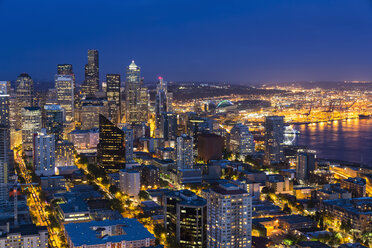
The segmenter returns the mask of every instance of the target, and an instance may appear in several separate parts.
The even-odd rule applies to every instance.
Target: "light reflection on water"
[[[297,136],[297,144],[307,146],[310,148],[317,150],[318,157],[348,161],[360,163],[361,162],[370,166],[372,166],[372,119],[351,119],[343,121],[337,121],[329,123],[321,123],[306,125],[299,125],[295,126],[295,129],[300,131],[300,135]]]

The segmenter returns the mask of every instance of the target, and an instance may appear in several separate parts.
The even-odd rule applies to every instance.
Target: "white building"
[[[74,115],[74,79],[72,75],[56,75],[55,78],[55,86],[57,93],[57,102],[65,111],[65,119],[68,123],[69,122],[73,121]]]
[[[177,137],[176,154],[177,152],[177,168],[180,169],[192,169],[193,167],[194,162],[193,147],[193,137],[188,136],[184,134],[179,137]]]
[[[246,191],[231,183],[225,183],[203,192],[203,196],[207,201],[207,226],[208,224],[207,233],[207,247],[214,248],[231,248],[236,247],[247,248],[251,248],[252,214],[252,199]]]
[[[90,130],[80,130],[76,129],[69,133],[68,136],[68,140],[74,144],[74,146],[78,153],[85,152],[96,152],[97,150],[97,146],[99,142],[99,131],[98,127]]]
[[[55,139],[54,135],[47,135],[45,129],[41,129],[43,130],[35,136],[34,145],[34,160],[35,172],[38,176],[42,175],[46,176],[55,175]]]
[[[38,227],[33,224],[26,224],[18,227],[14,229],[10,229],[9,232],[5,232],[0,237],[0,247],[26,248],[48,248],[48,230],[44,227]]]
[[[137,197],[139,193],[141,188],[140,179],[140,172],[139,172],[135,170],[126,170],[124,169],[119,171],[120,181],[120,190],[124,193],[129,195],[130,196]]]
[[[242,124],[237,124],[231,129],[230,134],[230,148],[233,153],[239,155],[242,159],[246,156],[254,153],[255,149],[254,139],[252,134],[250,132],[248,127]]]

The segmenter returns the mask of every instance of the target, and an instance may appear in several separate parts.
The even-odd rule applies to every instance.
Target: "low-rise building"
[[[124,169],[119,171],[120,179],[120,190],[126,194],[133,197],[137,197],[139,193],[141,188],[140,178],[140,174],[141,173],[136,170],[128,170]]]
[[[87,204],[80,198],[76,198],[74,199],[69,201],[65,203],[59,204],[57,209],[58,215],[62,223],[75,222],[82,222],[91,220],[90,216],[90,212]]]
[[[115,187],[120,188],[120,177],[119,173],[110,173],[112,174],[108,174],[109,183],[112,185],[117,186]]]
[[[159,186],[160,178],[160,169],[157,167],[153,165],[144,165],[142,166],[141,167],[141,185],[143,185],[149,188],[155,188]]]
[[[39,227],[34,224],[25,224],[17,227],[13,228],[6,232],[2,232],[0,235],[0,247],[4,247],[23,248],[25,247],[30,248],[48,248],[48,232],[46,227]]]
[[[155,245],[155,237],[136,219],[122,218],[124,219],[116,220],[94,221],[82,223],[70,223],[64,225],[64,230],[67,241],[70,248],[101,248],[134,247],[150,247]]]
[[[358,198],[359,197],[365,197],[366,195],[366,180],[362,178],[358,177],[353,178],[349,177],[348,179],[345,179],[341,181],[341,188],[345,189],[352,193],[352,197]]]
[[[321,205],[321,209],[334,218],[338,223],[346,222],[350,222],[353,228],[362,231],[372,231],[372,197],[365,197],[361,198],[345,199],[329,200],[323,201]]]
[[[151,217],[151,218],[154,222],[155,223],[162,223],[163,225],[164,217],[164,210],[163,206],[160,205],[154,201],[149,200],[149,201],[142,201],[140,207],[145,216]]]
[[[325,184],[322,189],[316,190],[315,194],[315,198],[321,201],[326,200],[346,199],[350,199],[352,196],[352,194],[348,191],[344,189],[340,188],[339,184]]]
[[[71,142],[75,145],[74,146],[78,153],[83,153],[96,152],[97,150],[97,146],[99,142],[99,131],[98,127],[90,130],[79,130],[77,129],[73,131],[68,134],[69,140]]]
[[[302,242],[298,242],[295,247],[298,248],[329,248],[331,247],[327,245],[318,241],[300,241]]]
[[[189,184],[201,184],[202,180],[202,173],[201,169],[178,169],[180,170],[172,171],[170,174],[171,180],[176,184],[180,186],[182,185]]]
[[[294,187],[293,192],[293,193],[297,200],[298,199],[311,199],[312,197],[312,195],[315,190],[315,188],[311,187]]]
[[[41,185],[42,190],[47,191],[53,191],[66,190],[66,181],[64,177],[62,176],[51,176],[47,177],[40,177]]]
[[[274,190],[275,194],[292,194],[293,192],[293,181],[283,177],[284,176],[278,175],[270,175],[267,177],[266,186],[266,187],[270,188]]]

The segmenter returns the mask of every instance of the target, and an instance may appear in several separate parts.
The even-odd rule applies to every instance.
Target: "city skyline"
[[[143,74],[146,81],[154,81],[159,75],[174,81],[227,81],[231,83],[286,81],[311,81],[372,80],[372,50],[369,45],[372,40],[369,30],[372,20],[372,10],[370,1],[304,1],[300,3],[287,0],[279,1],[265,0],[267,1],[236,1],[229,3],[204,1],[198,5],[194,2],[180,2],[172,5],[169,1],[154,2],[148,1],[137,1],[133,3],[114,1],[107,5],[100,4],[94,0],[89,7],[80,1],[56,7],[50,3],[43,1],[37,4],[24,1],[14,6],[11,1],[1,1],[0,12],[3,16],[2,33],[5,38],[0,41],[1,52],[0,71],[4,79],[14,81],[17,75],[24,71],[37,81],[52,81],[55,71],[55,66],[62,63],[73,64],[78,83],[83,81],[87,49],[97,49],[100,53],[100,80],[103,81],[106,74],[117,73],[124,74],[126,65],[133,59],[144,69]],[[91,25],[86,25],[86,17],[90,17]],[[17,21],[11,21],[13,15],[17,15]],[[71,18],[63,18],[68,13]],[[111,15],[102,15],[105,11]]]
[[[120,247],[175,248],[372,248],[372,50],[369,46],[372,42],[372,0],[289,0],[171,1],[167,0],[107,1],[70,1],[57,2],[42,0],[29,2],[0,0],[1,28],[3,36],[0,42],[0,178],[0,247],[25,248],[116,248]]]

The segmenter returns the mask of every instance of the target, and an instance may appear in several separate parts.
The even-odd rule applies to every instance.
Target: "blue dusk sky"
[[[161,75],[168,81],[223,81],[242,83],[253,83],[280,81],[355,80],[372,80],[372,0],[171,0],[65,0],[61,1],[47,0],[0,0],[0,80],[14,80],[22,72],[27,72],[36,80],[52,81],[58,63],[72,63],[78,82],[82,82],[88,49],[99,49],[100,75],[102,81],[107,73],[118,73],[123,74],[133,58],[141,68],[146,81],[155,81],[156,77]]]

